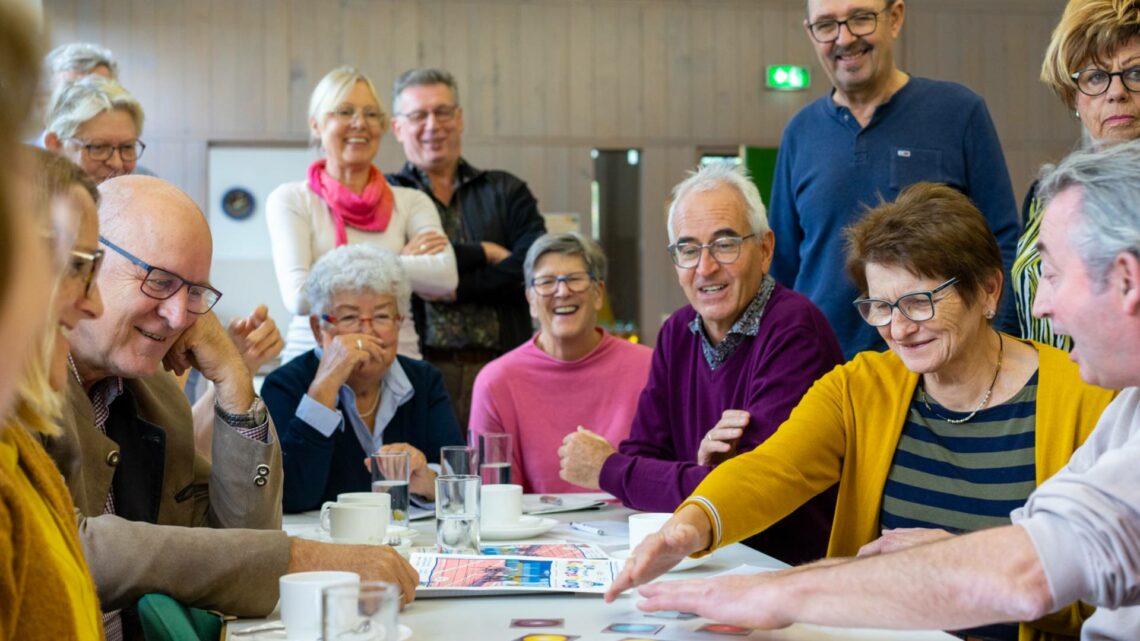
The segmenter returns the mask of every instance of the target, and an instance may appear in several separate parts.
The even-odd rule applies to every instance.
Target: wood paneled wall
[[[206,193],[206,150],[211,143],[304,141],[308,93],[323,74],[341,63],[357,65],[385,88],[400,71],[413,66],[442,66],[457,75],[466,117],[465,155],[477,166],[504,168],[528,180],[544,211],[590,212],[591,148],[641,148],[643,237],[640,248],[643,279],[641,326],[651,341],[663,315],[684,302],[663,249],[667,241],[662,217],[669,190],[697,160],[698,148],[777,145],[784,125],[795,111],[829,89],[802,27],[803,0],[44,0],[54,42],[95,41],[110,47],[121,60],[121,79],[146,107],[147,166],[203,201]],[[984,96],[995,119],[1019,198],[1042,161],[1057,158],[1071,147],[1079,131],[1074,120],[1036,79],[1041,57],[1064,0],[907,0],[908,14],[896,55],[901,68],[914,74],[962,82]],[[788,94],[763,90],[764,67],[780,62],[811,66],[814,84],[809,92]],[[390,171],[404,161],[399,145],[389,136],[382,145],[379,166]]]

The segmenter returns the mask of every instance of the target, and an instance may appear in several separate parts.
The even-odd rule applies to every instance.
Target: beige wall
[[[477,165],[507,169],[527,180],[544,210],[590,213],[591,148],[642,148],[642,217],[643,332],[652,339],[662,314],[684,303],[663,248],[667,241],[661,217],[669,188],[695,163],[698,146],[777,145],[784,124],[797,109],[827,89],[802,26],[801,0],[44,0],[55,43],[86,39],[108,45],[121,59],[123,83],[137,95],[147,110],[145,165],[203,201],[206,193],[206,149],[210,143],[234,141],[297,141],[306,138],[305,111],[309,91],[327,70],[342,63],[358,65],[384,87],[404,68],[421,65],[442,66],[456,73],[466,114],[465,155]],[[961,82],[985,96],[999,131],[1019,199],[1040,162],[1063,155],[1078,134],[1075,121],[1035,79],[1042,53],[1063,0],[909,0],[907,20],[897,54],[900,66],[910,73]],[[813,89],[801,94],[768,93],[762,89],[765,65],[779,63],[811,65]],[[389,136],[382,147],[379,165],[390,172],[404,160],[397,144]]]

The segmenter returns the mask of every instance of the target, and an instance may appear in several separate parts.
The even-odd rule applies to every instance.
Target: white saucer
[[[304,539],[325,543],[353,544],[366,545],[381,545],[382,543],[366,540],[359,541],[341,540],[334,540],[327,531],[317,528],[301,531],[296,531],[291,535]],[[388,537],[400,535],[400,544],[391,546],[402,552],[406,552],[411,546],[415,533],[411,528],[392,527],[387,530]]]
[[[490,540],[506,540],[523,539],[538,536],[548,531],[558,524],[558,519],[530,516],[524,516],[516,523],[480,523],[480,538]]]
[[[677,572],[684,571],[698,567],[707,561],[710,556],[707,555],[699,558],[686,557],[667,572]],[[619,550],[609,553],[611,558],[624,561],[630,556],[630,551],[628,548]]]
[[[264,641],[287,638],[284,628],[279,624],[268,624],[272,627],[259,631],[237,631],[230,635],[237,634],[242,636],[243,638],[260,641]],[[406,641],[412,638],[413,632],[409,627],[403,624],[398,624],[399,641]]]

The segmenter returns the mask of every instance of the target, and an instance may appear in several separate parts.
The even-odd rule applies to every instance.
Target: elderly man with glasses
[[[772,436],[813,382],[842,361],[838,343],[824,316],[808,299],[780,285],[767,273],[775,241],[757,188],[742,169],[726,164],[714,164],[704,167],[675,187],[668,221],[669,249],[681,287],[690,303],[669,317],[658,335],[649,380],[640,397],[629,437],[616,450],[589,431],[568,434],[560,451],[562,478],[576,484],[608,491],[633,508],[646,511],[673,511],[718,464],[737,454],[751,450]],[[790,563],[817,558],[825,552],[834,497],[825,491],[753,543],[759,548]]]
[[[102,183],[99,214],[105,260],[96,278],[106,311],[101,318],[80,322],[71,333],[71,376],[59,435],[47,437],[44,444],[62,472],[82,517],[80,533],[103,606],[108,639],[130,636],[134,618],[121,612],[146,592],[164,592],[189,605],[240,615],[264,616],[277,601],[277,577],[287,572],[309,569],[354,569],[384,580],[402,581],[409,595],[415,572],[394,554],[292,540],[281,531],[282,454],[266,408],[256,394],[242,357],[211,310],[222,294],[208,284],[212,253],[211,233],[202,213],[187,195],[156,177],[125,176]],[[164,366],[177,372],[193,365],[217,386],[212,465],[195,454],[190,407],[174,376],[162,370]]]
[[[858,293],[844,273],[842,229],[881,201],[893,201],[905,187],[923,181],[946,183],[973,199],[997,237],[1007,273],[1012,264],[1020,228],[1014,196],[998,136],[982,98],[961,85],[911,76],[897,68],[892,51],[907,14],[905,0],[807,0],[803,27],[834,90],[804,107],[786,127],[780,145],[771,198],[771,224],[777,239],[771,274],[780,282],[807,296],[826,313],[848,360],[861,350],[883,350],[886,346],[875,330],[863,322],[849,303]],[[997,318],[999,328],[1017,333],[1009,280]]]

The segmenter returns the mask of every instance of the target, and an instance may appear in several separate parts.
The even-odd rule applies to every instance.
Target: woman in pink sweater
[[[585,490],[560,479],[558,449],[566,435],[583,426],[616,446],[628,436],[640,392],[647,380],[651,362],[651,349],[613,337],[597,326],[597,315],[603,304],[606,260],[601,248],[594,242],[575,233],[542,235],[530,248],[524,267],[530,311],[541,327],[536,337],[488,364],[475,379],[469,429],[472,435],[502,431],[513,435],[512,480],[529,493],[577,492]]]

